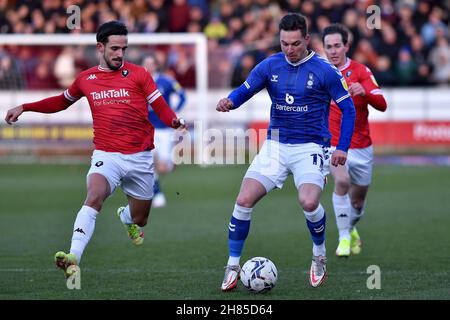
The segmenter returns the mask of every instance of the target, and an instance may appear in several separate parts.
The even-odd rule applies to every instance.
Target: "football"
[[[257,293],[261,293],[266,292],[272,289],[275,285],[277,281],[277,270],[274,264],[270,259],[263,257],[254,257],[247,261],[243,266],[240,273],[240,278],[243,284],[249,291]]]

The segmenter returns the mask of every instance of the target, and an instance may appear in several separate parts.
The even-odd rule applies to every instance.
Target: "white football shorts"
[[[365,148],[352,148],[348,150],[347,160],[345,165],[348,172],[350,176],[351,183],[362,186],[368,186],[371,184],[373,165],[374,158],[373,151],[373,145]],[[326,176],[330,173],[331,157],[332,153],[335,151],[335,147],[328,148],[329,156],[325,163],[324,170]]]
[[[263,184],[267,193],[276,187],[281,189],[289,174],[293,174],[295,184],[298,189],[301,184],[308,183],[316,184],[323,189],[324,181],[323,167],[324,161],[322,147],[315,143],[291,144],[285,144],[270,140],[266,140],[263,145],[259,153],[255,156],[244,177],[245,178],[252,178]]]
[[[174,166],[173,156],[174,138],[174,130],[171,128],[156,128],[154,132],[154,143],[155,147],[153,151],[155,155],[156,160],[163,162],[172,170]]]
[[[154,171],[153,156],[151,151],[145,151],[133,154],[123,154],[116,152],[107,152],[98,150],[94,150],[91,160],[91,166],[87,176],[93,173],[98,173],[102,175],[106,178],[110,185],[111,195],[119,185],[125,194],[139,200],[151,200],[153,197]]]

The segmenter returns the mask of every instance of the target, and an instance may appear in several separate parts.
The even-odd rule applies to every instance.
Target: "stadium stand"
[[[204,32],[209,38],[209,88],[218,88],[236,86],[254,65],[278,49],[277,22],[285,12],[301,12],[308,17],[312,38],[311,45],[318,53],[323,52],[319,34],[329,23],[340,22],[348,26],[353,34],[353,46],[349,56],[369,66],[382,86],[425,86],[450,84],[450,47],[449,42],[450,2],[434,0],[383,0],[379,1],[341,0],[281,0],[277,1],[263,0],[210,1],[202,0],[142,0],[130,1],[122,0],[74,1],[52,0],[37,1],[21,0],[14,1],[0,0],[0,33],[93,33],[100,24],[108,20],[119,19],[127,24],[130,32],[139,33],[182,32]],[[0,47],[0,89],[47,89],[64,88],[68,80],[63,78],[75,74],[93,62],[92,57],[84,56],[82,51],[72,55],[68,50],[31,49],[26,47]],[[187,88],[195,87],[195,65],[191,56],[176,46],[171,46],[167,52],[167,66],[182,85]],[[74,4],[81,8],[81,29],[69,30],[66,26],[67,14],[65,8]],[[380,5],[382,26],[379,30],[366,28],[369,5]],[[72,67],[69,71],[61,72],[61,62]]]

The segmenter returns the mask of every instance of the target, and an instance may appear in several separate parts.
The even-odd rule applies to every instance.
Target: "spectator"
[[[207,37],[209,38],[216,39],[218,40],[223,39],[227,36],[228,30],[226,25],[221,21],[219,17],[215,16],[216,17],[213,17],[205,28],[204,31]]]
[[[430,62],[433,67],[432,79],[440,84],[450,84],[450,48],[449,43],[447,39],[442,37],[437,40],[437,46],[431,50],[430,55]]]
[[[190,21],[190,8],[186,1],[187,0],[174,0],[172,4],[169,8],[169,32],[186,32]]]
[[[231,81],[231,87],[235,88],[240,86],[247,78],[251,70],[255,67],[256,63],[255,57],[251,54],[249,53],[245,53],[242,57],[237,60],[237,63],[234,69]]]
[[[404,47],[399,51],[399,55],[398,60],[396,66],[396,72],[397,80],[400,85],[408,85],[412,83],[416,75],[417,66],[415,62],[412,58],[411,52],[408,48]]]
[[[355,60],[357,60],[362,63],[367,65],[371,69],[375,66],[377,65],[378,55],[369,41],[365,39],[362,39],[358,44],[356,49],[355,52],[355,57],[357,54],[359,58]],[[390,56],[388,56],[391,61],[393,61]]]
[[[447,37],[448,35],[448,28],[441,19],[442,17],[442,11],[439,7],[434,7],[429,15],[428,22],[423,26],[421,30],[421,34],[427,47],[431,47],[436,39],[436,34],[439,28],[444,32]]]
[[[415,25],[416,30],[421,30],[424,25],[428,20],[428,18],[430,11],[431,10],[429,1],[425,0],[419,0],[418,4],[417,5],[416,10],[413,14],[413,19],[412,19]]]
[[[372,69],[374,76],[380,84],[382,86],[388,86],[395,85],[396,81],[396,78],[391,66],[391,60],[386,56],[380,56],[377,61],[376,67]]]
[[[74,81],[77,74],[76,73],[75,58],[74,51],[72,47],[66,46],[57,58],[55,62],[54,71],[54,75],[57,79],[58,83],[61,88],[68,88],[73,81]]]
[[[149,11],[154,12],[157,14],[158,18],[158,23],[159,21],[157,32],[168,32],[169,28],[168,26],[169,24],[169,20],[168,9],[166,5],[164,0],[149,0]]]
[[[193,53],[180,46],[173,46],[172,51],[172,61],[168,60],[169,67],[182,87],[187,88],[191,88],[195,87],[196,79],[194,64]]]
[[[216,0],[212,1],[200,0],[138,0],[134,1],[124,0],[45,0],[41,1],[25,0],[6,1],[0,0],[0,33],[48,33],[95,33],[100,23],[114,19],[119,19],[125,23],[131,32],[153,33],[158,32],[204,32],[210,40],[210,56],[225,56],[229,58],[240,56],[245,52],[251,52],[257,62],[264,58],[278,46],[278,26],[277,21],[283,11],[303,12],[307,17],[311,32],[311,46],[320,53],[321,49],[314,35],[331,22],[341,22],[349,28],[352,34],[352,44],[347,56],[376,67],[378,55],[387,56],[390,60],[388,64],[384,56],[380,65],[389,64],[394,71],[398,72],[408,70],[411,62],[415,62],[414,76],[410,85],[438,82],[446,82],[445,69],[439,66],[438,61],[447,61],[442,38],[449,38],[449,1],[423,0],[405,0],[401,1],[383,0],[352,1],[348,0],[277,0],[238,0],[234,1]],[[27,60],[12,60],[12,65],[24,71],[24,78],[36,82],[30,78],[38,70],[43,76],[45,68],[38,63],[40,51],[33,49],[32,56]],[[209,66],[209,70],[214,70],[214,85],[230,84],[232,76],[233,69],[219,62],[219,66]],[[381,7],[382,28],[378,30],[367,28],[366,8],[373,3]],[[81,7],[81,29],[69,30],[66,26],[67,13],[66,8],[73,4]],[[195,64],[184,61],[180,64],[180,70],[195,70]],[[399,53],[401,47],[408,47],[409,53]],[[16,57],[9,48],[5,48],[10,57]],[[89,46],[85,54],[92,54]],[[429,57],[430,51],[434,51],[433,58]],[[54,74],[57,70],[50,70],[50,75]],[[92,57],[84,59],[90,61]]]
[[[397,41],[397,34],[395,30],[392,26],[387,24],[383,24],[383,26],[381,30],[382,36],[382,41],[379,47],[379,52],[383,52],[383,54],[387,55],[391,60],[392,61],[396,61],[397,58],[399,54],[399,47]]]
[[[158,16],[155,12],[149,11],[151,12],[146,13],[140,23],[138,28],[139,32],[148,33],[152,33],[157,32],[160,26]]]
[[[20,71],[14,60],[10,56],[5,54],[0,51],[0,90],[12,89],[16,90],[24,87],[23,79],[22,79]]]
[[[209,12],[208,4],[206,0],[188,0],[188,4],[191,8],[195,7],[200,8],[203,17],[204,17],[208,16]]]
[[[189,17],[190,23],[195,23],[199,25],[201,31],[206,26],[207,22],[206,16],[204,15],[202,10],[201,7],[197,6],[191,6],[190,8]]]

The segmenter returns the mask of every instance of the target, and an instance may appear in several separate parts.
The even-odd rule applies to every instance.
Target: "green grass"
[[[227,256],[227,225],[246,166],[215,167],[204,169],[193,166],[185,166],[161,180],[169,201],[167,207],[153,210],[145,230],[146,236],[143,247],[133,247],[115,215],[116,208],[126,202],[120,189],[106,203],[97,221],[94,235],[83,257],[81,265],[81,290],[68,290],[62,273],[54,267],[53,256],[56,251],[68,250],[75,216],[85,198],[85,177],[88,165],[0,165],[0,299],[292,299],[450,299],[450,267],[449,263],[450,241],[450,177],[448,167],[403,167],[385,166],[375,168],[373,182],[365,215],[358,228],[364,243],[362,254],[345,259],[339,259],[333,255],[337,242],[337,234],[331,202],[331,187],[327,186],[322,202],[328,213],[327,238],[329,278],[322,288],[314,289],[309,287],[307,277],[311,256],[311,242],[302,211],[297,203],[292,178],[288,179],[283,189],[271,193],[257,205],[253,213],[252,225],[241,262],[253,256],[267,256],[275,262],[279,272],[278,285],[269,293],[262,295],[249,294],[241,285],[234,292],[222,293],[219,289]],[[370,264],[381,267],[381,290],[367,290],[367,268]]]

